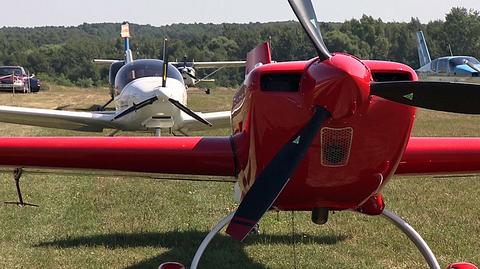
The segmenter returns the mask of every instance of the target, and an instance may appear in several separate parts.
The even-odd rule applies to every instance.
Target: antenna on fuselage
[[[163,70],[162,83],[162,87],[166,87],[167,74],[168,70],[168,52],[167,45],[168,39],[166,36],[164,39],[163,57]]]
[[[449,49],[450,55],[451,56],[453,57],[454,56],[453,53],[452,49],[450,44],[448,44],[447,48]]]
[[[130,33],[129,28],[129,24],[128,22],[124,22],[121,26],[121,36],[124,40],[125,58],[126,63],[129,63],[133,61],[132,51],[131,51],[129,43]]]

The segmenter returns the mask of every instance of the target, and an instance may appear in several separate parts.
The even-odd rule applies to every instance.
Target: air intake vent
[[[262,91],[275,92],[298,92],[299,88],[300,81],[302,77],[302,74],[266,74],[261,77],[261,87]]]
[[[351,127],[343,128],[328,128],[326,127],[321,129],[321,143],[322,165],[330,167],[339,167],[347,165],[349,159],[352,142],[353,134],[353,130]]]

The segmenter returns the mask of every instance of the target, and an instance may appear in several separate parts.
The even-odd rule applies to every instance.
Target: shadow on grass
[[[77,247],[96,247],[100,246],[111,249],[122,248],[150,247],[161,248],[168,248],[169,250],[158,256],[142,261],[126,268],[157,268],[162,262],[173,261],[180,262],[189,266],[197,248],[208,233],[200,231],[183,231],[160,233],[137,233],[129,234],[119,233],[69,238],[40,243],[36,247],[74,248]],[[217,234],[206,250],[199,265],[200,268],[224,268],[227,264],[229,268],[245,268],[262,269],[268,268],[250,259],[244,249],[244,245],[273,244],[292,244],[293,240],[297,243],[308,244],[331,245],[348,238],[343,235],[332,235],[307,237],[305,238],[300,235],[291,236],[285,235],[253,235],[248,238],[242,243],[234,241],[229,237],[222,234]]]

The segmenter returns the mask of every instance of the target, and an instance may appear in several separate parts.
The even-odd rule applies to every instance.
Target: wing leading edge
[[[218,112],[210,112],[206,113],[196,112],[195,113],[212,124],[214,128],[218,129],[221,128],[230,128],[231,124],[231,111],[220,111]],[[205,130],[205,125],[192,117],[182,112],[182,120],[183,118],[181,129],[185,131],[192,131]]]
[[[415,175],[422,174],[436,175],[455,174],[465,174],[480,173],[480,138],[459,138],[425,137],[411,137],[395,174],[400,175],[407,175],[411,174]]]
[[[219,176],[235,176],[235,164],[230,137],[113,137],[82,137],[32,138],[0,138],[0,166],[52,168],[105,169],[121,171],[156,173],[193,174]],[[459,174],[480,173],[480,138],[430,138],[412,137],[409,142],[397,169],[395,173],[399,175],[437,174],[441,175],[455,173]]]
[[[110,128],[115,129],[115,126],[112,125],[113,113],[102,113],[63,111],[59,110],[31,108],[4,106],[0,106],[0,122],[30,125],[34,126],[82,131],[99,132],[106,128]]]
[[[219,176],[234,176],[235,166],[230,137],[103,137],[24,137],[22,138],[0,138],[0,166],[16,167],[49,168],[97,169],[149,173],[188,174]]]

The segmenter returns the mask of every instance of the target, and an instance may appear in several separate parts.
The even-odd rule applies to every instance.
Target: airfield
[[[162,262],[175,261],[188,265],[202,239],[216,222],[237,207],[233,199],[233,183],[193,182],[98,174],[90,172],[71,173],[24,173],[21,184],[25,202],[39,204],[39,208],[4,205],[2,201],[15,201],[17,198],[11,172],[1,174],[0,202],[0,268],[157,268]],[[413,244],[388,221],[381,217],[373,217],[351,212],[335,212],[324,227],[311,224],[309,212],[269,212],[260,223],[260,234],[248,237],[244,243],[238,243],[222,233],[216,237],[207,249],[200,263],[201,268],[427,268],[424,260]],[[480,189],[479,176],[460,177],[394,177],[383,192],[387,207],[406,219],[425,238],[443,267],[449,262],[464,260],[480,264],[480,218]],[[49,85],[49,89],[35,94],[0,93],[0,104],[44,108],[87,109],[108,99],[108,88],[81,89]],[[462,116],[419,109],[413,134],[417,136],[478,136],[480,132],[480,116]],[[229,110],[234,89],[213,89],[211,96],[195,89],[189,90],[189,107],[198,111]],[[1,123],[0,130],[1,136],[86,136],[92,134]],[[229,135],[230,129],[197,132],[191,135]],[[121,136],[145,136],[150,134],[120,132]]]

